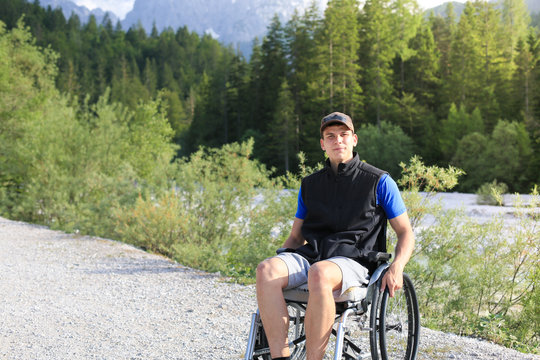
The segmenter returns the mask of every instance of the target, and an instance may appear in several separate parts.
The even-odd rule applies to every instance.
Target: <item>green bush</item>
[[[413,159],[410,165],[403,165],[404,175],[399,182],[406,190],[403,194],[416,236],[416,246],[406,271],[411,274],[417,288],[423,324],[431,328],[454,332],[458,334],[479,336],[509,346],[531,352],[537,352],[539,344],[538,297],[539,231],[538,194],[533,190],[533,200],[527,207],[518,204],[513,225],[506,224],[502,215],[493,217],[490,221],[481,224],[466,216],[462,209],[445,211],[435,196],[435,191],[443,191],[456,185],[458,170],[426,167],[417,159]],[[419,189],[425,189],[427,193],[419,193]]]
[[[164,115],[165,111],[160,100],[138,104],[133,112],[121,105],[110,102],[108,89],[96,104],[89,105],[87,100],[81,105],[58,92],[54,87],[55,57],[50,51],[37,48],[27,30],[20,26],[6,33],[0,22],[0,53],[7,55],[0,65],[0,210],[3,215],[66,230],[105,236],[111,235],[115,225],[111,215],[115,209],[135,202],[140,188],[160,188],[170,176],[170,162],[177,148],[171,143],[172,131]]]
[[[477,190],[476,194],[478,195],[477,200],[477,204],[488,205],[496,205],[503,206],[504,204],[502,195],[508,191],[508,186],[504,183],[498,183],[496,179],[493,182],[484,184]]]
[[[294,177],[270,179],[271,172],[250,158],[253,146],[253,140],[240,144],[228,144],[219,149],[200,149],[189,157],[177,162],[173,190],[153,197],[141,197],[133,208],[126,208],[118,214],[118,232],[123,240],[173,257],[183,264],[214,272],[218,271],[226,275],[232,275],[244,280],[253,277],[256,266],[261,260],[270,255],[283,243],[290,230],[296,198],[296,193],[284,189],[284,184],[296,181]]]

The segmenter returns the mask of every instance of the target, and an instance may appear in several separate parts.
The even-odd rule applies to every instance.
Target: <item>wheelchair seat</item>
[[[351,302],[357,302],[362,300],[366,297],[367,293],[367,286],[355,286],[348,289],[339,296],[334,296],[334,300],[336,303]],[[307,283],[304,284],[292,289],[283,290],[283,294],[286,301],[291,301],[301,303],[307,303],[309,295]]]
[[[334,301],[337,303],[351,303],[353,304],[365,299],[368,294],[368,289],[376,283],[389,265],[385,262],[381,262],[379,267],[371,274],[369,283],[364,286],[357,286],[349,288],[339,296],[334,296]],[[307,303],[309,294],[307,283],[305,283],[295,288],[284,290],[283,293],[285,300],[300,303]],[[389,259],[389,256],[385,256],[385,260]],[[378,256],[382,258],[382,255]]]

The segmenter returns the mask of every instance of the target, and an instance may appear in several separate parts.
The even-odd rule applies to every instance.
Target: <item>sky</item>
[[[82,5],[87,7],[88,9],[92,10],[99,7],[103,10],[108,10],[112,12],[117,15],[122,20],[125,16],[132,8],[135,0],[72,0],[78,5]],[[428,9],[437,6],[449,0],[416,0],[422,9]],[[452,0],[459,2],[464,2],[467,0]]]
[[[100,8],[106,11],[111,11],[121,19],[123,19],[129,11],[133,8],[134,0],[71,0],[75,3],[80,6],[84,6],[91,10],[96,8]]]

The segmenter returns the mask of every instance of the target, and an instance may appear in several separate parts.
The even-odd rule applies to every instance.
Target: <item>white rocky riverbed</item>
[[[241,359],[244,353],[251,312],[255,310],[256,304],[253,286],[243,286],[226,282],[217,275],[194,270],[119,242],[98,238],[76,236],[25,223],[0,218],[0,359]],[[477,339],[466,338],[422,328],[419,359],[540,359],[537,355],[524,354]]]

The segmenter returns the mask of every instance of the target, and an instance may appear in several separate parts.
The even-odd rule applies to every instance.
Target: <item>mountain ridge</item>
[[[119,22],[126,32],[130,27],[140,24],[149,35],[155,25],[158,32],[168,28],[176,29],[185,26],[191,31],[201,34],[208,34],[217,39],[224,45],[232,45],[244,54],[250,54],[255,37],[261,39],[265,34],[273,17],[276,13],[282,23],[288,22],[296,8],[300,15],[310,6],[313,0],[208,0],[204,1],[190,0],[135,0],[133,7],[121,21],[117,15],[110,11],[105,11],[99,8],[91,10],[84,6],[76,5],[72,0],[41,0],[42,6],[60,7],[65,17],[69,18],[74,13],[80,18],[82,23],[86,23],[91,15],[95,16],[97,22],[101,23],[108,17],[114,25]],[[453,2],[455,12],[458,18],[465,5],[454,1],[448,1],[438,6],[425,10],[426,17],[432,12],[436,15],[444,16],[446,7],[449,2]],[[534,0],[525,0],[531,14],[540,11],[540,1]],[[322,15],[328,0],[315,0],[316,4]]]
[[[242,47],[249,45],[250,47],[254,38],[263,36],[275,13],[279,15],[280,21],[285,22],[290,19],[295,9],[302,13],[309,7],[311,0],[210,0],[203,2],[192,0],[135,0],[134,6],[121,23],[125,29],[140,23],[146,31],[150,32],[154,24],[159,32],[169,27],[176,29],[185,25],[190,30],[201,34],[208,33],[226,45],[231,44]],[[316,0],[320,11],[326,6],[327,0]]]
[[[96,19],[97,23],[102,23],[107,15],[113,24],[117,23],[120,19],[117,15],[110,11],[106,11],[100,8],[96,8],[91,10],[86,7],[87,6],[79,5],[70,0],[40,0],[40,4],[42,7],[46,7],[50,6],[52,9],[59,8],[61,9],[64,16],[67,20],[73,14],[78,16],[82,23],[86,23],[92,14]]]

